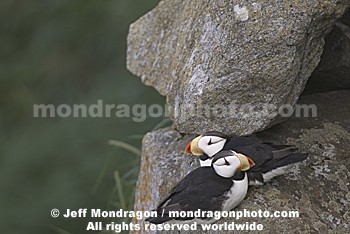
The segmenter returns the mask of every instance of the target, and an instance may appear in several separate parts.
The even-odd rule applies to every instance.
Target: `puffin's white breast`
[[[202,161],[204,160],[200,160],[200,166],[203,167],[207,166],[211,166],[212,160],[212,158],[209,158],[209,159]]]
[[[231,210],[239,204],[245,197],[247,193],[248,187],[248,178],[246,172],[243,180],[237,181],[233,180],[234,184],[231,188],[230,191],[227,192],[226,196],[230,197],[224,202],[223,207],[222,209],[225,211],[229,211]]]

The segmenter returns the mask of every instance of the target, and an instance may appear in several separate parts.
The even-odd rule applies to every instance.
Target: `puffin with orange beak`
[[[258,138],[245,136],[239,137],[230,137],[223,133],[216,131],[209,131],[193,139],[186,147],[185,152],[198,156],[200,160],[201,167],[210,166],[212,158],[218,153],[223,150],[230,150],[236,153],[245,156],[253,162],[256,165],[247,171],[250,185],[261,185],[273,178],[286,172],[296,163],[302,161],[307,158],[308,154],[299,152],[297,147],[289,145],[276,145],[271,143],[265,142]]]
[[[217,221],[209,212],[220,211],[229,211],[238,205],[246,196],[248,188],[248,179],[246,171],[253,167],[252,161],[245,156],[231,151],[222,151],[215,155],[211,161],[211,166],[200,167],[192,171],[183,178],[176,186],[171,189],[170,193],[158,206],[155,210],[157,211],[157,217],[151,217],[145,220],[155,224],[166,223],[190,223],[194,222],[201,223],[211,223]],[[197,211],[199,210],[206,212],[199,217],[172,217],[171,213],[175,211]]]

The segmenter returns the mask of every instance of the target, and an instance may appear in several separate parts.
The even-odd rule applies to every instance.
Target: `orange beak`
[[[191,146],[192,142],[191,140],[188,145],[186,147],[184,151],[185,153],[189,153],[192,154],[191,150]]]
[[[248,160],[251,168],[252,167],[256,164],[255,163],[252,159],[247,156],[246,157]]]
[[[201,138],[201,136],[199,136],[195,138],[190,142],[189,143],[186,147],[185,150],[186,153],[189,153],[196,156],[200,156],[203,155],[203,150],[198,147],[198,142]]]
[[[240,166],[239,165],[237,169],[242,171],[246,171],[248,170],[255,165],[254,161],[248,157],[242,154],[238,153],[236,155],[239,159],[241,161],[241,165]]]

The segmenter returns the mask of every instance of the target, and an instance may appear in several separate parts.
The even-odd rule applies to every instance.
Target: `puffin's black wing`
[[[230,189],[233,184],[232,180],[218,176],[211,167],[201,167],[192,171],[173,188],[168,195],[159,205],[156,210],[159,217],[149,218],[145,220],[149,222],[159,224],[173,219],[180,220],[187,220],[192,218],[175,218],[169,217],[169,211],[195,211],[199,209],[203,211],[211,210],[212,211],[221,210],[222,204],[226,197],[223,195]]]
[[[249,157],[255,162],[255,166],[249,171],[253,170],[257,170],[265,163],[270,160],[272,160],[273,156],[272,151],[275,149],[268,144],[263,143],[263,141],[257,138],[249,137],[234,137],[236,138],[231,138],[225,145],[223,149],[224,150],[233,150],[237,152],[245,155]]]
[[[236,137],[229,140],[223,149],[229,150],[233,150],[237,152],[237,153],[241,153],[251,158],[255,163],[253,167],[247,171],[248,177],[250,181],[257,181],[264,184],[263,174],[270,172],[278,168],[286,166],[294,163],[299,162],[307,158],[307,154],[298,152],[298,148],[294,146],[290,145],[278,145],[270,143],[264,142],[260,139],[251,137]]]

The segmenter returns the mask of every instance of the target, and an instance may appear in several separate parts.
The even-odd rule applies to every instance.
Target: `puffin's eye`
[[[229,166],[231,164],[225,159],[227,158],[224,158],[225,162],[225,165]]]
[[[213,143],[212,144],[212,140],[211,137],[208,143],[208,145],[212,145]]]

